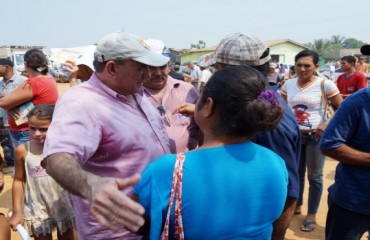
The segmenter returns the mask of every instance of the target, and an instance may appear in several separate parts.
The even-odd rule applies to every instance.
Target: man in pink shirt
[[[170,143],[170,149],[171,153],[176,153],[183,152],[194,149],[198,146],[198,139],[199,129],[192,116],[186,116],[180,113],[174,113],[175,109],[180,105],[184,103],[190,103],[195,104],[199,97],[198,91],[189,83],[172,78],[169,74],[169,68],[167,62],[165,65],[158,67],[153,66],[149,67],[151,74],[144,81],[144,92],[152,104],[157,110],[163,120]],[[150,47],[154,51],[165,56],[167,53],[163,51],[166,48],[162,41],[154,39],[149,39],[145,41]]]
[[[133,35],[121,32],[106,35],[99,43],[94,54],[94,64],[95,72],[88,81],[67,91],[57,103],[52,123],[49,128],[44,150],[44,165],[48,173],[54,178],[66,189],[73,194],[72,201],[76,216],[79,239],[140,239],[137,235],[132,234],[125,230],[137,230],[144,222],[142,216],[144,209],[129,198],[132,191],[132,186],[140,179],[138,175],[150,161],[164,154],[169,152],[169,142],[161,119],[144,94],[142,86],[143,80],[149,73],[148,66],[164,66],[170,59],[150,51],[144,41]]]

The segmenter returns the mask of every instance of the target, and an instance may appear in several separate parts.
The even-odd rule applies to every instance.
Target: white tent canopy
[[[52,48],[50,49],[51,55],[50,60],[54,62],[52,63],[60,64],[68,60],[71,60],[76,61],[77,65],[82,64],[84,64],[88,66],[92,69],[94,69],[93,64],[94,54],[96,47],[96,45],[87,45],[85,46],[69,48]]]

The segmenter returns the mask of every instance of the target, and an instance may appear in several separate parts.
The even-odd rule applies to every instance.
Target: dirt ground
[[[312,232],[307,233],[300,230],[300,226],[304,218],[305,214],[299,215],[295,215],[292,220],[291,225],[287,232],[286,236],[286,240],[325,240],[324,230],[325,232],[325,224],[327,209],[327,189],[333,182],[337,161],[327,158],[324,169],[324,188],[319,209],[317,216],[317,222],[315,230]],[[7,174],[5,176],[5,186],[4,190],[0,195],[0,212],[7,213],[11,208],[11,189],[12,179],[11,175]],[[308,183],[306,183],[305,186],[306,187],[305,192],[304,203],[302,207],[302,211],[304,214],[307,210],[307,191]],[[65,83],[59,83],[58,86],[61,94],[69,88],[69,84]],[[12,240],[22,240],[16,232],[12,232]],[[367,234],[360,239],[363,240],[367,240]],[[56,239],[55,234],[54,235],[54,239]]]

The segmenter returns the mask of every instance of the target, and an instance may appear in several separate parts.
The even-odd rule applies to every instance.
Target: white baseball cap
[[[150,50],[150,47],[141,39],[135,35],[124,32],[116,32],[108,35],[103,38],[98,44],[94,53],[94,59],[99,62],[103,62],[111,60],[122,60],[131,59],[138,62],[151,66],[162,66],[166,64],[169,60],[169,58],[158,54]]]

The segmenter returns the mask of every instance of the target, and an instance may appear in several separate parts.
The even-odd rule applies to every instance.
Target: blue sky
[[[153,38],[162,40],[168,47],[183,48],[189,48],[191,43],[196,43],[200,40],[206,41],[208,47],[216,44],[225,36],[234,32],[241,32],[251,35],[257,36],[263,40],[283,39],[288,38],[301,43],[310,42],[314,39],[329,38],[333,35],[341,35],[347,38],[356,38],[370,44],[370,0],[345,1],[341,0],[312,0],[308,1],[292,0],[264,0],[260,1],[240,0],[189,0],[185,1],[167,0],[64,0],[60,1],[46,0],[12,0],[2,2],[0,45],[44,45],[49,48],[77,47],[94,43],[109,33],[123,29],[128,32],[136,34],[144,39]]]

